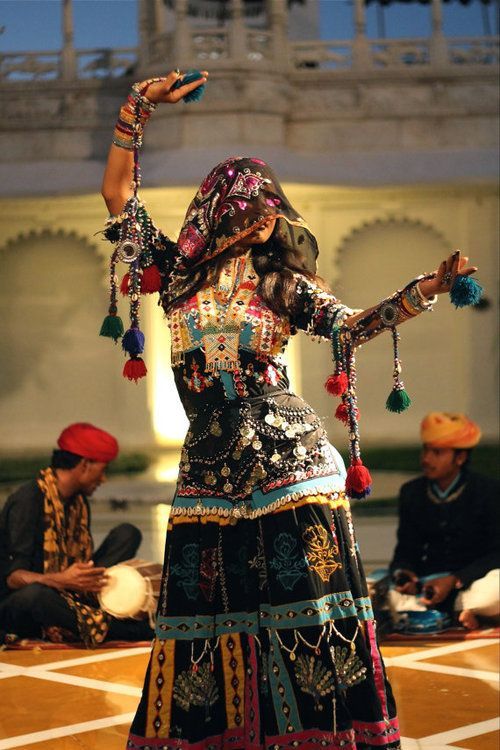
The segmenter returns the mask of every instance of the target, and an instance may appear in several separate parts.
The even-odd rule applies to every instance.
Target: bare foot
[[[463,610],[460,614],[458,619],[463,627],[469,630],[473,630],[479,628],[479,623],[477,618],[473,612],[469,610]]]

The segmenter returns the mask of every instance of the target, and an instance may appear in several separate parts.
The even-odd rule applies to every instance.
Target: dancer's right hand
[[[191,83],[186,84],[172,90],[172,87],[177,80],[182,78],[182,72],[172,71],[162,80],[149,85],[145,94],[146,98],[153,103],[178,103],[184,96],[205,83],[209,75],[207,71],[200,71],[203,77]],[[144,81],[145,86],[148,81]]]
[[[105,567],[95,567],[92,561],[87,562],[75,562],[66,569],[58,574],[58,581],[60,588],[69,590],[93,592],[99,592],[106,584],[108,580]]]

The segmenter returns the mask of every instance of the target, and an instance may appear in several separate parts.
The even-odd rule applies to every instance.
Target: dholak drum
[[[104,611],[118,619],[124,619],[131,618],[140,620],[148,618],[153,627],[161,587],[162,565],[135,558],[111,567],[106,571],[109,580],[106,585],[99,593],[98,597],[100,605]]]

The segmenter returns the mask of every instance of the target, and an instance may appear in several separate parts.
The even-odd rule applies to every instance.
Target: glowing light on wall
[[[165,318],[153,299],[148,299],[145,308],[148,319],[148,358],[147,362],[148,370],[148,400],[152,417],[154,434],[159,445],[174,447],[182,443],[188,427],[188,422],[176,390],[170,363],[170,333]],[[169,481],[168,478],[161,481]]]

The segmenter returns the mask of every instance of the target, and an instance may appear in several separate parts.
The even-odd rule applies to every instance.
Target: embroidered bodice
[[[227,259],[216,283],[203,288],[192,297],[179,305],[169,314],[172,352],[171,359],[178,390],[188,416],[206,402],[215,403],[265,395],[278,389],[286,391],[289,385],[285,366],[281,357],[293,329],[302,328],[327,337],[334,322],[352,311],[336,301],[334,297],[318,289],[303,276],[297,279],[297,313],[290,319],[280,317],[267,306],[257,292],[259,278],[253,266],[250,253]]]

